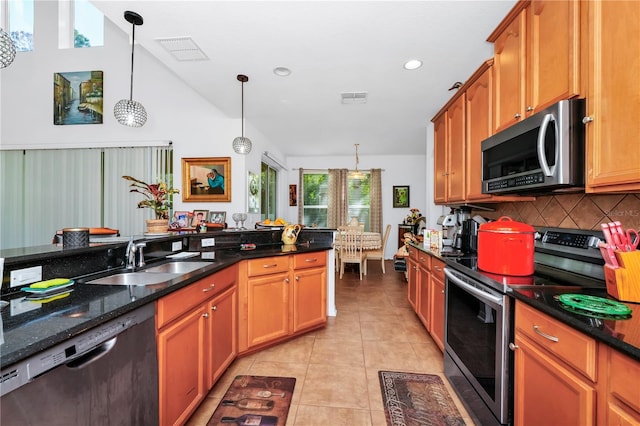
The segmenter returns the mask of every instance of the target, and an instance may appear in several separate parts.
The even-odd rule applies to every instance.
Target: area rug
[[[378,371],[387,423],[391,426],[423,426],[428,425],[439,426],[443,425],[450,426],[461,426],[465,423],[447,390],[441,378],[437,375],[409,373],[388,371]]]
[[[296,379],[287,377],[277,377],[240,375],[235,377],[207,424],[209,426],[229,423],[244,426],[252,425],[271,426],[285,426],[295,385]]]

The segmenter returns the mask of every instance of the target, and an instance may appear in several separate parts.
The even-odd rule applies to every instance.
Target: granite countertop
[[[552,317],[616,349],[634,359],[640,361],[640,303],[622,302],[632,310],[631,318],[625,319],[603,319],[591,317],[567,310],[561,304],[554,296],[567,293],[588,295],[606,298],[612,300],[617,300],[608,295],[604,283],[601,288],[591,287],[553,285],[518,285],[509,288],[508,295],[527,304]],[[443,260],[448,266],[459,270],[482,282],[488,279],[487,275],[453,262],[452,259],[459,256],[450,256],[450,252],[430,249],[421,244],[411,244],[416,248]]]
[[[195,272],[184,275],[168,284],[149,286],[104,285],[84,284],[91,277],[73,277],[76,281],[67,296],[44,303],[24,300],[28,293],[21,292],[1,297],[9,304],[1,309],[4,343],[0,345],[0,368],[4,368],[101,324],[160,298],[206,276],[233,265],[244,259],[257,258],[329,250],[332,244],[323,242],[296,245],[295,248],[276,244],[251,250],[228,249],[215,251],[215,259],[211,259],[211,252],[204,252],[198,256],[184,259],[186,261],[207,261],[209,265]],[[118,269],[109,272],[116,273]]]

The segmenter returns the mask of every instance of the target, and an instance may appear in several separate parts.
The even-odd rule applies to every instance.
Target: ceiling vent
[[[368,92],[342,92],[341,95],[341,104],[362,104],[367,102],[368,96]]]
[[[181,61],[200,61],[209,59],[190,37],[176,37],[174,38],[160,38],[156,39],[157,42],[170,53],[171,53],[176,60]]]

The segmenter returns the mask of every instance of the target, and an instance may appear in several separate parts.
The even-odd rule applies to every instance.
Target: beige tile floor
[[[357,271],[346,271],[343,279],[336,278],[336,304],[339,315],[329,318],[326,328],[309,333],[295,339],[248,356],[239,358],[232,364],[188,422],[189,426],[205,425],[235,376],[241,374],[296,377],[296,385],[286,425],[307,426],[321,425],[330,426],[386,425],[378,376],[378,370],[386,370],[438,374],[443,378],[467,425],[474,426],[472,420],[443,375],[442,353],[432,340],[407,302],[407,289],[403,274],[394,271],[392,261],[387,261],[384,276],[378,262],[370,262],[368,273],[361,282]]]

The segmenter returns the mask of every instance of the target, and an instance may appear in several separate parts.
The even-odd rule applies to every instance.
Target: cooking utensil
[[[495,221],[480,225],[478,233],[478,268],[488,272],[504,275],[524,276],[534,274],[534,238],[535,230],[532,226],[515,221],[506,215]]]
[[[625,231],[625,235],[627,240],[626,247],[627,251],[632,251],[636,250],[640,242],[640,237],[637,230],[633,229],[628,229]]]
[[[604,238],[608,245],[612,246],[616,244],[613,238],[611,233],[610,224],[604,223],[602,223],[601,226]]]

